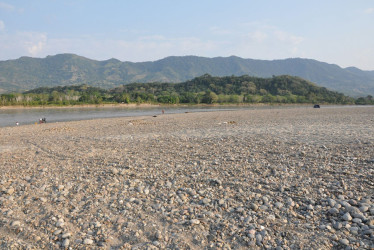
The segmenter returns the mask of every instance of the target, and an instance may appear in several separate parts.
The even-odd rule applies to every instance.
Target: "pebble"
[[[70,240],[68,239],[64,239],[64,241],[63,241],[61,246],[65,248],[69,247],[70,243]]]
[[[256,244],[260,246],[262,243],[263,238],[261,234],[259,233],[257,233],[255,237],[256,237]]]
[[[257,211],[259,208],[257,204],[252,203],[251,205],[251,209],[254,211]]]
[[[329,198],[328,201],[330,207],[334,207],[335,206],[337,202],[333,199]]]
[[[349,240],[347,239],[340,239],[339,242],[343,245],[348,246],[349,244]]]
[[[61,234],[62,230],[60,229],[58,229],[53,232],[54,235],[57,235]]]
[[[338,230],[342,228],[343,227],[342,223],[338,222],[335,222],[333,225],[334,228]]]
[[[6,192],[8,195],[12,195],[14,193],[15,189],[12,187],[11,187],[7,189]]]
[[[71,233],[69,232],[65,232],[67,233],[62,234],[62,236],[61,236],[63,239],[71,237]]]
[[[334,207],[334,208],[329,209],[328,213],[329,211],[329,213],[334,215],[339,214],[339,209],[338,209]]]
[[[352,219],[351,215],[349,213],[345,213],[342,217],[343,220],[347,221],[351,221]]]
[[[279,202],[277,202],[274,204],[276,208],[281,209],[283,207],[283,203]]]
[[[196,225],[200,224],[200,220],[196,219],[192,219],[191,221],[190,219],[190,224],[192,225]]]
[[[92,239],[86,238],[85,240],[84,238],[83,244],[88,245],[92,245],[94,241]]]
[[[66,223],[62,220],[60,220],[56,222],[56,227],[63,227],[65,224]]]
[[[12,227],[19,227],[21,224],[21,222],[19,221],[13,221],[11,224]]]
[[[207,198],[203,198],[205,199],[202,199],[202,204],[206,205],[210,204],[211,200]]]

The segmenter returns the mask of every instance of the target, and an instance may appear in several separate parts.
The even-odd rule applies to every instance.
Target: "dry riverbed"
[[[0,249],[13,249],[68,248],[75,249],[107,248],[140,249],[230,249],[374,249],[374,108],[295,108],[175,114],[152,117],[121,118],[0,128]]]

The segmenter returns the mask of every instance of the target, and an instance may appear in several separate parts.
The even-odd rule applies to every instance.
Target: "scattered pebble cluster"
[[[323,108],[317,110],[305,107],[178,114],[153,117],[121,118],[0,128],[0,249],[7,249],[86,249],[105,248],[139,249],[374,249],[374,108]]]

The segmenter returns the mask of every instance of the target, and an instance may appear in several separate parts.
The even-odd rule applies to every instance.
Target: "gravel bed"
[[[154,117],[119,118],[0,128],[0,249],[6,249],[102,249],[336,249],[374,249],[374,107],[312,109],[305,108],[231,111],[158,115]]]

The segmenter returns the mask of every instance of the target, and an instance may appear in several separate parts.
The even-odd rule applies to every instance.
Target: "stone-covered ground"
[[[49,248],[93,249],[97,248],[128,249],[257,249],[374,249],[374,108],[346,107],[314,109],[305,107],[158,115],[154,117],[123,118],[31,125],[0,129],[0,249],[32,249]]]

